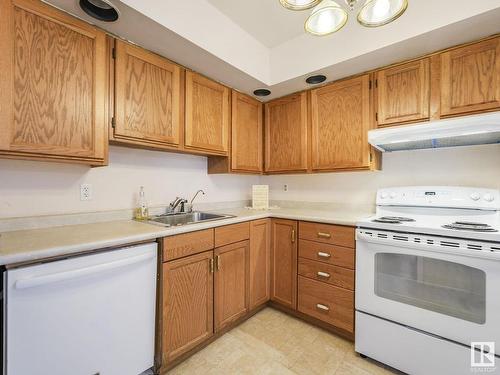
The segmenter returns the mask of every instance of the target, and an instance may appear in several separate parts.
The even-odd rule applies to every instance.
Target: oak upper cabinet
[[[221,247],[215,249],[214,253],[215,257],[215,278],[214,285],[215,291],[214,302],[215,332],[219,331],[229,324],[246,314],[248,310],[248,265],[249,241],[246,240]]]
[[[182,122],[181,109],[181,75],[182,71],[181,67],[158,55],[122,41],[116,39],[115,50],[115,110],[112,140],[161,148],[179,147]]]
[[[450,116],[484,111],[500,109],[500,37],[491,39],[470,45],[450,50],[441,54],[441,116]]]
[[[318,171],[352,169],[369,169],[371,165],[370,159],[371,148],[367,139],[370,126],[370,92],[369,85],[370,81],[369,74],[354,78],[340,81],[311,91],[312,131],[312,169]]]
[[[261,173],[263,168],[263,162],[262,158],[263,150],[263,106],[261,102],[238,92],[232,91],[232,125],[231,130],[232,134],[231,149],[231,170],[236,171]]]
[[[265,104],[265,171],[271,173],[298,172],[305,172],[308,168],[308,132],[307,109],[307,92],[297,93]]]
[[[205,77],[190,71],[186,71],[185,98],[185,145],[186,149],[190,149],[210,154],[215,154],[227,156],[229,148],[230,112],[230,89]]]
[[[430,101],[430,65],[429,58],[423,59],[377,71],[375,74],[375,92],[376,120],[378,126],[385,126],[425,120],[429,119]]]
[[[107,127],[108,71],[106,53],[106,37],[104,32],[39,1],[31,0],[0,0],[0,12],[2,20],[0,24],[0,44],[2,51],[0,55],[0,156],[76,162],[92,165],[104,165],[107,159]]]
[[[264,219],[250,222],[250,243],[249,266],[249,308],[252,309],[267,302],[270,298],[270,261],[271,223],[270,219]]]
[[[213,334],[213,251],[209,251],[168,262],[163,264],[163,292],[162,347],[163,363],[167,364],[204,341]]]
[[[297,222],[289,220],[273,219],[271,234],[272,239],[271,252],[271,300],[290,308],[296,309],[297,305]]]

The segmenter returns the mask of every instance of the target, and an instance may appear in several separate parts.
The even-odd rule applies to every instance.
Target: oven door
[[[380,231],[358,229],[356,235],[357,242],[356,261],[356,294],[355,301],[357,310],[408,326],[467,345],[474,341],[500,342],[500,261],[499,254],[485,253],[476,251],[476,256],[470,256],[475,250],[455,249],[439,245],[447,239],[425,236],[425,241],[419,239],[414,241],[404,240],[405,234],[398,236],[399,240],[385,232],[386,238],[381,238]]]

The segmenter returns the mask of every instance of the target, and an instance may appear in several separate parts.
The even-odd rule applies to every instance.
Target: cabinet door
[[[2,21],[0,27],[0,44],[2,51],[0,55],[0,93],[0,154],[25,157],[85,162],[92,165],[101,165],[105,162],[107,150],[106,121],[108,77],[105,33],[94,27],[38,1],[22,0],[0,0],[0,10]]]
[[[254,172],[261,172],[263,167],[262,162],[263,116],[263,110],[262,103],[254,99],[233,90],[232,97],[232,124],[231,157],[231,167],[233,171]]]
[[[292,309],[296,309],[297,304],[297,221],[272,219],[272,226],[271,266],[271,300],[275,301]]]
[[[148,144],[156,144],[179,145],[180,128],[181,88],[181,68],[167,60],[153,53],[136,46],[117,40],[115,46],[116,50],[115,65],[116,72],[115,85],[115,123],[114,134],[115,138],[129,139]]]
[[[427,119],[429,118],[430,96],[430,67],[429,58],[420,60],[378,71],[376,74],[376,102],[377,122],[378,126],[391,125]]]
[[[311,97],[312,119],[312,169],[317,170],[359,169],[370,167],[370,153],[371,149],[367,139],[370,126],[370,118],[369,111],[370,105],[369,76],[365,75],[356,78],[334,83],[318,89],[312,90]]]
[[[216,154],[227,155],[229,138],[230,110],[229,102],[230,100],[230,90],[224,86],[208,79],[198,74],[186,71],[185,144],[186,148],[190,148],[205,151],[209,154]]]
[[[250,285],[249,290],[249,300],[250,310],[267,302],[270,298],[270,238],[271,224],[269,219],[252,221],[250,225],[250,244],[249,267],[249,281]]]
[[[213,335],[213,275],[211,266],[213,259],[213,251],[208,251],[203,253],[169,262],[163,264],[163,319],[162,338],[163,362],[168,363],[182,354],[188,351]]]
[[[215,332],[219,331],[227,325],[245,315],[248,310],[248,265],[249,241],[247,240],[215,249],[215,282],[214,280],[215,296],[214,300]]]
[[[500,37],[449,51],[441,54],[441,116],[453,115],[491,110],[500,108]]]
[[[265,168],[266,172],[275,172],[306,171],[308,167],[307,156],[308,133],[307,114],[307,94],[304,92],[273,101],[265,105]]]

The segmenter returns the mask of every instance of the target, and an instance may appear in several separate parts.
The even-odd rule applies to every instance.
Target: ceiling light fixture
[[[286,8],[292,10],[304,10],[309,9],[317,5],[322,1],[320,0],[280,0],[280,3]]]
[[[80,0],[79,3],[80,6],[83,11],[90,16],[98,20],[106,22],[114,22],[119,18],[119,14],[117,8],[108,0]]]
[[[336,2],[332,0],[312,1],[314,0],[280,0],[280,2],[285,8],[293,10],[302,10],[314,7],[311,12],[305,23],[305,29],[308,33],[321,36],[330,34],[340,30],[347,23],[348,17],[348,12]],[[364,0],[364,4],[360,8],[357,19],[360,24],[367,27],[377,27],[385,25],[397,19],[405,12],[408,6],[408,0]],[[355,9],[362,1],[358,0],[343,0],[350,11],[354,11]]]
[[[264,97],[262,96],[267,96],[271,94],[271,91],[267,89],[257,89],[253,92],[255,96]]]
[[[307,77],[306,82],[306,83],[311,84],[318,84],[323,82],[326,80],[326,76],[324,75],[315,75]]]

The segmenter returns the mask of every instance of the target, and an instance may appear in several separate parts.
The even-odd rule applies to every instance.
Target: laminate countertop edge
[[[371,215],[373,212],[368,212],[325,210],[314,210],[285,208],[263,211],[244,209],[232,209],[209,211],[235,216],[225,219],[169,228],[131,220],[114,221],[34,229],[6,232],[0,234],[0,265],[6,266],[34,262],[100,250],[105,250],[146,241],[153,241],[159,238],[248,221],[269,218],[273,218],[317,222],[349,226],[355,226],[357,221]]]

